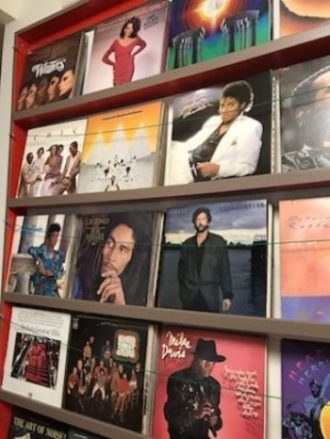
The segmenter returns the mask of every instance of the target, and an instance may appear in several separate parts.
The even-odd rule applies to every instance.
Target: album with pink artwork
[[[264,439],[265,421],[264,417],[265,401],[265,371],[266,350],[265,339],[261,337],[234,335],[226,333],[176,327],[164,327],[160,336],[160,348],[158,354],[156,380],[156,396],[153,417],[153,438],[158,439],[175,439],[179,438],[202,439],[219,437],[229,439],[241,437],[247,439]]]

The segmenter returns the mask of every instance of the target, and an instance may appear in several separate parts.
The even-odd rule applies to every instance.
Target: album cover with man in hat
[[[247,439],[264,439],[264,423],[265,365],[266,353],[265,338],[242,336],[201,330],[176,327],[164,327],[161,333],[156,378],[156,398],[153,416],[154,421],[152,434],[155,439],[204,439],[220,437],[226,439],[241,437]]]
[[[282,439],[298,438],[311,439],[324,439],[330,437],[330,408],[329,404],[330,396],[330,345],[325,343],[310,342],[293,340],[282,340]]]

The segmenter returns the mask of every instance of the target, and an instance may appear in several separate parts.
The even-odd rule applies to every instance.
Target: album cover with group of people
[[[106,318],[99,318],[94,316],[72,315],[72,322],[70,344],[68,351],[68,357],[63,406],[69,410],[107,422],[137,431],[142,431],[146,391],[145,386],[146,370],[151,367],[147,363],[148,326],[144,324],[132,323]]]

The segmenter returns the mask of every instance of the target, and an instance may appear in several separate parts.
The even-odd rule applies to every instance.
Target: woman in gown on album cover
[[[136,213],[116,214],[111,216],[108,228],[104,234],[104,241],[96,245],[89,245],[78,255],[77,274],[74,282],[72,295],[74,299],[94,300],[103,303],[107,303],[138,305],[145,305],[147,300],[151,250],[151,238],[152,222],[150,214],[142,212]]]
[[[255,172],[258,164],[262,143],[261,139],[263,128],[260,122],[243,114],[251,110],[253,105],[254,95],[252,88],[248,82],[242,80],[229,83],[224,87],[219,103],[219,116],[213,116],[207,120],[200,131],[185,142],[172,142],[172,163],[170,171],[169,182],[177,184],[202,181],[221,178],[246,176]]]
[[[34,294],[53,297],[60,297],[58,285],[58,280],[63,277],[64,271],[63,266],[65,257],[61,250],[56,250],[55,248],[58,242],[61,229],[60,225],[57,223],[51,223],[47,229],[45,242],[39,246],[31,246],[28,250],[28,252],[32,257],[36,267],[36,271],[32,274],[31,278],[34,289]]]
[[[114,86],[130,82],[133,78],[135,66],[135,56],[146,48],[146,42],[138,36],[141,25],[141,20],[137,17],[132,17],[125,22],[121,30],[120,35],[110,46],[103,56],[102,61],[107,64],[113,67],[113,82]],[[110,56],[114,53],[114,61]]]

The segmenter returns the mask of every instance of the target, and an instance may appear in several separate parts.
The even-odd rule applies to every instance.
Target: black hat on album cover
[[[196,358],[214,362],[224,362],[226,359],[226,357],[217,353],[216,350],[216,345],[214,340],[210,340],[198,339],[197,341],[196,348],[194,352],[192,352]]]

